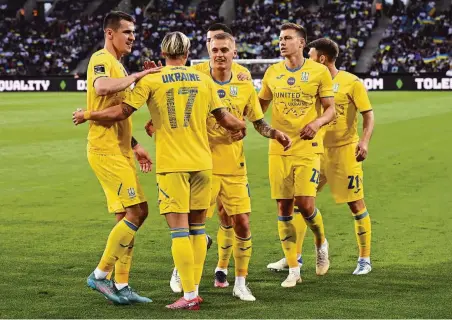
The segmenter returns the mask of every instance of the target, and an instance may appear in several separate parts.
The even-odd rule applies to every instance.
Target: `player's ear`
[[[107,28],[106,30],[105,28],[105,35],[107,39],[112,40],[113,36],[113,30],[111,28]]]
[[[234,53],[233,58],[237,58],[238,56],[237,50],[235,49],[234,48]]]

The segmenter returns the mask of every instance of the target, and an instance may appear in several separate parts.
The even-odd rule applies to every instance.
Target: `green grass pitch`
[[[106,211],[104,194],[88,164],[85,155],[87,126],[74,127],[71,121],[72,110],[85,105],[85,94],[55,93],[0,94],[0,188],[1,218],[0,229],[0,263],[2,274],[0,284],[0,318],[452,318],[452,264],[450,239],[452,227],[452,165],[452,94],[448,92],[371,92],[370,96],[376,114],[376,125],[368,159],[364,163],[366,199],[373,225],[372,260],[374,269],[368,276],[358,277],[351,275],[356,263],[357,252],[352,219],[347,207],[335,205],[327,189],[319,195],[317,203],[323,214],[328,239],[330,243],[331,269],[325,277],[316,277],[313,239],[309,232],[304,248],[303,284],[291,289],[284,289],[280,285],[286,274],[266,271],[266,264],[282,257],[277,231],[276,205],[270,198],[267,163],[267,141],[250,128],[245,142],[253,209],[251,221],[254,245],[248,280],[257,300],[253,303],[242,302],[232,297],[232,287],[223,290],[213,288],[213,272],[216,261],[216,242],[208,254],[200,291],[205,301],[199,313],[166,311],[164,306],[179,297],[170,291],[169,283],[172,267],[169,232],[164,220],[157,212],[155,174],[140,175],[150,206],[149,218],[138,234],[130,284],[139,292],[153,298],[154,304],[118,307],[107,304],[106,300],[86,287],[85,280],[98,262],[114,220]],[[134,136],[153,154],[153,143],[145,134],[143,127],[149,114],[144,108],[134,115]],[[218,223],[215,219],[207,222],[208,232],[215,237]],[[230,267],[230,281],[234,273]]]

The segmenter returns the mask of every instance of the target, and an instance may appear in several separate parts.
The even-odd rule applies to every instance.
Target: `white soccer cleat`
[[[330,266],[329,255],[328,251],[329,247],[327,240],[325,238],[325,242],[318,248],[316,248],[316,274],[320,276],[325,275],[327,272]]]
[[[251,292],[251,291],[247,285],[245,286],[234,286],[233,291],[233,296],[238,298],[243,301],[255,301],[256,299]]]
[[[270,270],[278,272],[286,270],[290,269],[289,268],[286,258],[283,258],[278,261],[273,263],[268,264],[267,267]],[[302,257],[301,256],[298,260],[298,264],[300,268],[302,267],[303,263]]]
[[[282,271],[288,269],[288,266],[286,258],[283,258],[278,261],[273,263],[268,264],[267,267],[269,269],[273,271]]]
[[[301,275],[298,273],[289,272],[289,274],[285,281],[284,280],[281,284],[282,287],[290,288],[288,287],[295,287],[297,283],[301,283],[302,281]]]
[[[173,292],[176,293],[180,293],[183,291],[181,281],[178,272],[176,268],[174,268],[173,271],[170,282],[170,286]]]
[[[365,275],[371,272],[372,268],[370,263],[362,259],[361,258],[358,262],[357,266],[353,273],[353,275]]]

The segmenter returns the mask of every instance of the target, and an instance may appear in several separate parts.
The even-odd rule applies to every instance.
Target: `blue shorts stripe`
[[[176,238],[187,237],[189,236],[189,232],[173,232],[172,234],[171,232],[171,237],[172,239]]]
[[[286,221],[291,221],[293,218],[293,216],[278,216],[278,220],[281,221],[288,222]]]
[[[132,223],[124,219],[123,218],[124,223],[131,229],[135,231],[139,230],[137,229],[139,228]]]
[[[194,229],[196,230],[191,230],[189,231],[190,235],[201,235],[205,234],[205,229]]]
[[[355,220],[360,220],[364,218],[370,214],[366,211],[365,212],[359,215],[355,216],[354,217]]]

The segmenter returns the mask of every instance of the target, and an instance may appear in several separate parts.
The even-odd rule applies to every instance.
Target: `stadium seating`
[[[452,48],[451,44],[452,40],[452,12],[450,8],[447,12],[437,13],[434,1],[427,1],[415,0],[410,3],[408,8],[400,8],[393,13],[392,22],[385,32],[385,37],[380,43],[378,50],[374,56],[374,58],[372,70],[382,73],[396,73],[407,72],[411,73],[440,72],[444,73],[449,70],[449,66],[452,62]]]
[[[306,27],[308,34],[308,42],[326,36],[338,42],[342,53],[338,61],[338,65],[341,69],[352,70],[357,61],[360,52],[370,35],[375,23],[375,19],[371,14],[372,1],[333,1],[319,10],[308,9],[309,1],[293,0],[287,1],[260,0],[251,4],[247,1],[238,7],[236,19],[232,24],[232,28],[237,39],[240,58],[274,58],[279,57],[279,49],[277,45],[279,36],[278,26],[285,22],[295,22]]]

